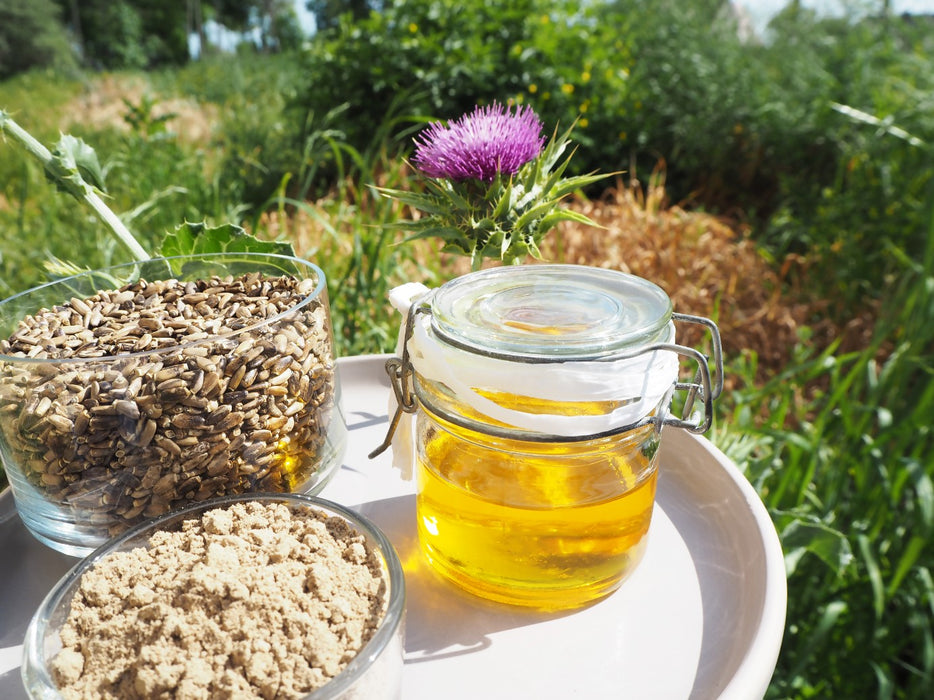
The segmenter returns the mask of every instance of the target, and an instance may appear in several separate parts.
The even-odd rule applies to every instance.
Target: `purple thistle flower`
[[[508,108],[494,101],[492,105],[484,107],[477,106],[473,112],[446,126],[439,122],[433,123],[416,138],[416,149],[413,161],[418,169],[430,177],[463,181],[472,178],[487,182],[493,181],[498,174],[513,175],[526,163],[537,157],[542,150],[544,139],[541,135],[542,123],[530,106],[519,106],[513,115]]]

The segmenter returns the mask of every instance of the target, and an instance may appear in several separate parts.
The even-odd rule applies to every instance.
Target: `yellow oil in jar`
[[[654,456],[658,441],[653,425],[620,435],[579,442],[533,442],[506,439],[459,427],[423,410],[419,417],[417,524],[421,549],[434,569],[466,590],[491,600],[548,610],[576,607],[600,598],[615,590],[642,557],[654,502],[656,479]]]

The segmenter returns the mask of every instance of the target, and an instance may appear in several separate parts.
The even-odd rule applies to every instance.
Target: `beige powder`
[[[180,531],[155,533],[147,547],[108,555],[83,576],[61,635],[63,649],[52,661],[52,675],[66,699],[105,698],[298,698],[319,687],[338,673],[371,637],[386,611],[387,587],[379,556],[345,520],[308,508],[294,510],[283,504],[242,503],[206,512],[202,518],[185,521]]]

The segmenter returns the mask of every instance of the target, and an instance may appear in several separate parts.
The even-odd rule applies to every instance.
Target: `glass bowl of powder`
[[[403,652],[405,589],[403,573],[397,554],[383,533],[367,519],[335,503],[307,495],[265,493],[218,498],[179,510],[134,528],[91,553],[59,581],[36,612],[26,633],[22,669],[24,685],[32,698],[301,698],[307,700],[387,700],[400,697]]]

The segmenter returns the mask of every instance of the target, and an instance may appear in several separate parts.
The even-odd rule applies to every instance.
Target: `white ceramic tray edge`
[[[720,700],[748,700],[753,697],[762,698],[766,693],[780,653],[782,639],[772,636],[766,631],[784,627],[787,613],[787,581],[785,569],[778,564],[785,561],[779,537],[768,511],[752,485],[741,471],[724,453],[705,437],[687,434],[693,439],[706,443],[704,447],[731,476],[741,491],[758,524],[766,552],[765,560],[768,564],[766,575],[766,591],[759,631],[751,646],[745,662],[720,694]],[[763,669],[772,669],[769,673],[763,673]]]

